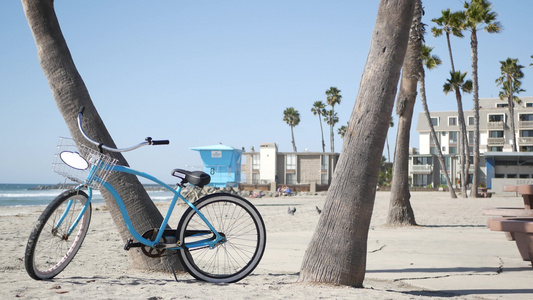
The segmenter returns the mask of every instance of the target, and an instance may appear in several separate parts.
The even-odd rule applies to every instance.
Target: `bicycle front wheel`
[[[37,280],[50,279],[54,277],[62,271],[71,261],[79,249],[87,233],[91,216],[91,207],[90,204],[77,225],[70,234],[68,232],[79,215],[88,198],[86,192],[75,190],[69,190],[56,197],[46,208],[38,219],[30,235],[25,252],[25,268],[30,277]]]
[[[178,226],[177,237],[185,247],[179,251],[180,258],[186,270],[197,279],[217,283],[229,283],[241,280],[254,270],[261,260],[266,244],[266,231],[262,218],[254,206],[245,199],[229,194],[218,193],[205,196],[194,203],[196,207],[219,233],[225,237],[227,241],[212,248],[205,245],[196,245],[192,248],[191,243],[208,239],[214,237],[213,233],[193,208],[188,208],[182,217]]]

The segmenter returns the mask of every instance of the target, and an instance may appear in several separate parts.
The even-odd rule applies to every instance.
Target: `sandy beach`
[[[367,271],[363,289],[319,284],[297,283],[298,274],[303,256],[319,218],[315,206],[322,207],[325,200],[324,196],[250,199],[262,214],[267,228],[267,248],[261,263],[251,275],[238,283],[219,285],[197,281],[185,273],[178,274],[177,283],[172,274],[145,271],[132,268],[110,215],[103,204],[95,205],[88,235],[78,254],[67,268],[52,281],[34,281],[25,273],[23,260],[26,242],[33,224],[44,207],[2,207],[0,213],[1,268],[0,299],[125,299],[386,299],[530,299],[533,293],[533,270],[530,262],[521,260],[515,243],[506,240],[503,233],[490,231],[486,226],[487,218],[481,213],[484,207],[523,207],[522,197],[496,197],[484,199],[451,199],[448,192],[413,192],[411,201],[419,227],[393,228],[385,226],[390,192],[377,192],[368,245]],[[288,206],[297,208],[294,216],[287,213]],[[162,210],[166,210],[166,204],[158,204]],[[170,223],[177,224],[178,217]]]

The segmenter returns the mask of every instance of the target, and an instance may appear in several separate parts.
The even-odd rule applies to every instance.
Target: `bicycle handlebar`
[[[95,141],[88,136],[85,132],[82,125],[82,119],[85,108],[84,106],[81,106],[77,116],[78,126],[79,129],[84,138],[94,145],[98,146],[98,148],[113,152],[126,152],[134,150],[143,146],[150,145],[167,145],[171,142],[168,140],[154,140],[153,141],[151,137],[147,137],[144,142],[138,144],[130,147],[124,148],[115,148],[107,146],[102,143]]]

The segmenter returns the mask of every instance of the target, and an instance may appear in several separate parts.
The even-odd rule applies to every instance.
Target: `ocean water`
[[[0,206],[31,206],[48,205],[52,200],[66,189],[38,189],[39,186],[49,186],[51,185],[27,184],[0,184]],[[148,193],[154,202],[166,202],[171,200],[173,196],[173,193],[169,191],[152,191],[148,190]],[[98,190],[93,190],[93,203],[103,203],[103,198]]]

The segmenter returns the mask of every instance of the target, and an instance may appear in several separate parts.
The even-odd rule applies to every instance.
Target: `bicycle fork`
[[[92,197],[92,190],[89,186],[88,191],[88,198],[86,202],[83,206],[77,217],[68,230],[61,238],[67,241],[71,234],[78,224],[90,205]],[[70,199],[67,204],[67,206],[57,222],[55,226],[52,230],[52,235],[56,235],[60,226],[61,226],[69,212],[75,200],[74,199]],[[81,189],[82,185],[80,185],[75,189],[79,191]]]

